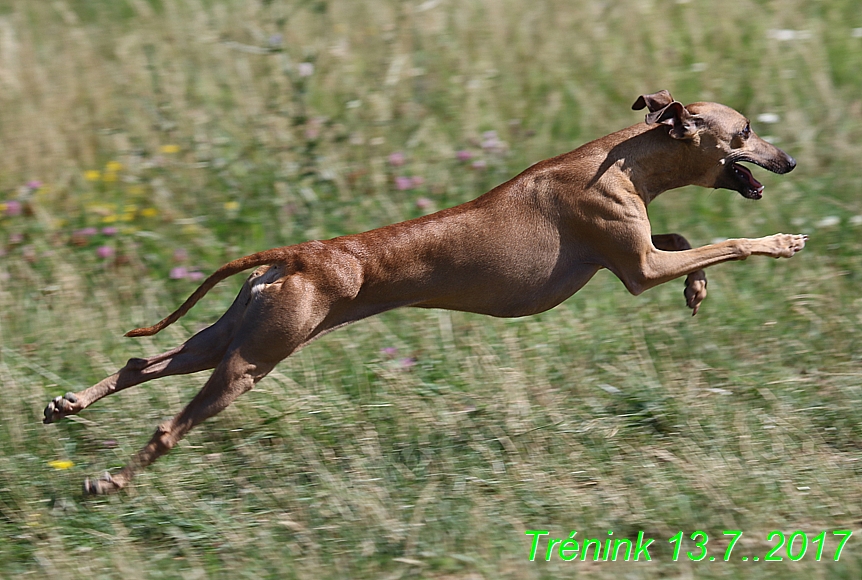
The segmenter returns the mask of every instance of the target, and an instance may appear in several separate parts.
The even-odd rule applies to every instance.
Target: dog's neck
[[[648,204],[660,194],[666,191],[697,183],[703,178],[704,168],[692,162],[691,150],[699,144],[694,140],[678,140],[667,135],[667,129],[662,126],[651,126],[641,123],[607,136],[612,143],[604,161],[598,170],[599,174],[612,167],[624,175],[644,204]],[[602,144],[607,147],[606,141]]]

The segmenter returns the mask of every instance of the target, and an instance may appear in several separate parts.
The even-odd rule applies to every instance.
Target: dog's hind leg
[[[220,412],[229,405],[239,396],[249,390],[274,367],[276,363],[264,363],[244,358],[241,348],[233,348],[223,359],[203,388],[179,414],[159,426],[148,443],[132,459],[122,470],[113,476],[106,473],[99,479],[87,479],[84,483],[84,493],[89,494],[101,494],[110,493],[123,488],[131,480],[135,473],[143,469],[166,453],[189,431],[200,422]]]
[[[165,376],[193,373],[214,368],[222,359],[233,338],[236,328],[241,320],[250,296],[250,284],[255,278],[256,272],[244,285],[233,304],[217,322],[194,335],[182,345],[157,355],[145,358],[132,358],[119,371],[88,388],[76,393],[70,392],[55,398],[45,408],[43,422],[47,424],[78,413],[103,397],[136,385]]]
[[[328,272],[312,280],[300,274],[290,275],[271,284],[261,284],[255,287],[249,303],[228,347],[213,373],[202,389],[179,414],[159,426],[150,440],[121,471],[114,475],[106,474],[98,480],[87,480],[84,485],[84,493],[93,494],[111,493],[123,488],[137,472],[149,465],[166,453],[196,425],[220,412],[264,377],[282,360],[320,333],[344,323],[343,313],[351,310],[348,304],[359,290],[355,280],[335,272]]]

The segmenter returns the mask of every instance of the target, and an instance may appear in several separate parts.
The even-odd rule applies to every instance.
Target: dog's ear
[[[646,115],[645,120],[648,125],[657,124],[664,124],[670,127],[669,135],[676,139],[690,139],[697,132],[698,126],[697,120],[680,102],[674,101],[661,109],[651,112]]]
[[[641,110],[647,107],[650,112],[655,112],[665,107],[673,102],[674,100],[668,90],[663,90],[656,93],[638,96],[638,98],[632,106],[632,110]]]

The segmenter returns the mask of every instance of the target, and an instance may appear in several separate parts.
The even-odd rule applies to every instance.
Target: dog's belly
[[[532,277],[501,277],[490,280],[471,280],[470,275],[462,278],[463,284],[456,284],[445,293],[410,305],[425,308],[438,308],[478,313],[498,317],[519,317],[540,313],[555,307],[570,297],[584,286],[601,267],[590,264],[579,264],[562,272],[553,272]]]

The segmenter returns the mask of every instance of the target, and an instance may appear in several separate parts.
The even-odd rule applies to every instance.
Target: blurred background
[[[862,243],[862,13],[856,0],[603,1],[427,0],[1,0],[0,7],[0,450],[0,577],[52,577],[507,578],[600,577],[859,578],[862,539],[852,537],[835,563],[833,529],[859,530],[862,517],[860,398]],[[57,425],[41,426],[42,409],[53,396],[90,386],[134,357],[167,350],[221,315],[243,282],[241,275],[218,286],[187,317],[152,339],[122,339],[125,330],[160,320],[221,263],[260,249],[363,231],[468,201],[537,162],[644,119],[629,108],[638,95],[662,89],[681,101],[720,101],[751,117],[754,130],[798,159],[796,171],[781,177],[753,168],[767,190],[757,203],[731,192],[688,188],[666,193],[649,208],[654,232],[679,232],[697,246],[726,237],[757,237],[781,231],[810,234],[809,246],[789,262],[755,258],[710,269],[710,294],[695,319],[685,306],[681,279],[635,298],[607,271],[554,311],[517,321],[438,311],[395,311],[328,336],[285,362],[227,411],[202,425],[119,496],[83,501],[81,480],[119,466],[202,386],[206,374],[164,379],[116,395]],[[551,536],[636,538],[638,530],[653,538],[652,563],[529,561],[529,529],[548,529]],[[742,562],[776,547],[770,531],[807,533],[809,550],[798,562]],[[669,537],[683,530],[687,552],[696,529],[707,532],[716,562],[673,561]],[[729,528],[745,532],[729,562],[722,562]],[[827,531],[822,561],[816,561],[814,536]]]

